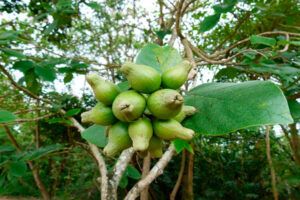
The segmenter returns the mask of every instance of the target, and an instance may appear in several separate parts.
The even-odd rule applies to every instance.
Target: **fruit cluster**
[[[127,62],[120,69],[129,82],[131,89],[121,93],[117,85],[103,79],[96,74],[88,74],[86,77],[87,81],[93,90],[95,97],[98,101],[95,107],[81,114],[82,122],[90,122],[101,125],[108,126],[108,142],[104,149],[104,153],[108,156],[113,156],[125,149],[133,145],[134,150],[143,152],[148,150],[152,158],[156,158],[162,155],[163,140],[172,140],[178,138],[186,140],[192,139],[194,135],[194,131],[190,129],[183,127],[181,123],[185,117],[194,114],[196,111],[195,107],[183,105],[184,101],[183,97],[177,90],[186,82],[191,66],[188,61],[184,61],[179,64],[166,70],[161,75],[157,70],[145,65],[136,64]]]

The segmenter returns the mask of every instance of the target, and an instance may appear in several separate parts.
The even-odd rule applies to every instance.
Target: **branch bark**
[[[115,190],[117,190],[117,188],[124,172],[126,169],[128,165],[131,160],[131,159],[135,152],[133,148],[134,147],[131,147],[123,151],[119,157],[119,158],[115,165],[113,172],[113,176],[111,181],[113,186],[115,187]]]
[[[136,183],[133,188],[129,191],[125,198],[125,200],[133,200],[137,198],[142,190],[149,185],[150,185],[153,180],[157,177],[162,174],[164,169],[167,165],[175,153],[175,149],[173,145],[171,144],[168,149],[163,155],[160,159],[150,171],[148,175]]]
[[[271,178],[272,185],[272,189],[274,200],[278,200],[278,192],[276,186],[276,175],[274,167],[272,161],[270,146],[270,128],[268,125],[266,128],[266,139],[265,137],[266,143],[266,152],[268,163],[270,168]]]
[[[147,152],[147,156],[144,158],[143,163],[142,178],[146,177],[148,174],[150,170],[151,164],[151,157],[149,152]],[[149,185],[143,190],[142,190],[140,199],[143,200],[148,200],[148,195]]]

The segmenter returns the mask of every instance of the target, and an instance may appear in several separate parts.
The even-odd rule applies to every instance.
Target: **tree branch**
[[[112,181],[111,179],[112,184],[110,185],[113,185],[116,189],[118,186],[122,176],[128,165],[131,160],[131,159],[135,152],[133,148],[134,147],[131,147],[123,151],[122,152],[114,167]]]
[[[163,155],[160,159],[151,170],[147,176],[143,178],[139,181],[134,186],[128,193],[125,198],[125,200],[132,200],[137,198],[142,190],[149,185],[150,185],[153,180],[157,177],[162,174],[164,169],[167,165],[175,153],[175,149],[173,145],[171,144],[168,149]]]
[[[185,149],[182,153],[181,163],[180,167],[180,171],[179,171],[177,180],[175,185],[170,195],[170,200],[175,200],[176,198],[177,193],[179,189],[180,185],[181,184],[184,172],[186,159],[186,152]]]
[[[265,137],[266,143],[266,150],[267,158],[270,169],[272,185],[272,189],[274,198],[274,200],[278,200],[278,192],[276,186],[276,175],[274,167],[272,162],[270,146],[270,128],[268,125],[266,128],[266,139]]]

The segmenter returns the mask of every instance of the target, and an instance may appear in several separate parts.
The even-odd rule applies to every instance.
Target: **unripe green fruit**
[[[196,108],[192,106],[188,106],[184,105],[181,110],[173,119],[174,119],[179,122],[182,122],[185,118],[194,114],[194,112],[195,114],[197,110]]]
[[[108,142],[103,151],[104,154],[110,157],[114,156],[123,150],[130,147],[132,144],[132,142],[129,136],[128,131],[128,124],[123,122],[121,122],[119,121],[110,127],[108,133]]]
[[[153,136],[150,141],[149,144],[148,150],[150,154],[151,158],[160,158],[162,156],[163,152],[163,143],[161,139],[155,136]]]
[[[131,123],[130,124],[128,129],[129,135],[133,143],[133,146],[134,150],[139,151],[144,151],[148,148],[149,144],[149,142],[153,134],[153,130],[151,122],[148,118],[141,118]]]
[[[120,120],[126,122],[131,122],[139,118],[143,113],[145,109],[146,105],[146,101],[144,97],[140,94],[132,90],[130,90],[122,93],[118,95],[113,103],[112,108],[114,115]]]
[[[112,105],[113,102],[116,97],[119,93],[119,88],[114,84],[113,83],[106,80],[105,80],[96,74],[93,73],[91,74],[86,75],[86,79],[89,84],[92,88],[96,99],[106,105]]]
[[[125,76],[127,79],[130,85],[134,90],[145,93],[151,93],[159,89],[160,88],[161,80],[161,76],[159,72],[158,72],[154,69],[148,66],[144,65],[136,64],[128,62],[124,63],[126,64],[123,64],[120,70]]]
[[[153,122],[153,126],[154,132],[159,138],[166,140],[170,140],[178,138],[185,140],[189,140],[193,138],[194,134],[195,134],[193,130],[184,127],[177,121],[173,119],[168,119],[170,120],[156,120]]]
[[[152,114],[159,119],[169,119],[176,116],[180,111],[182,107],[184,98],[175,90],[169,89],[163,89],[155,92],[151,94],[148,98],[147,103],[147,107]]]
[[[114,123],[117,120],[113,114],[111,107],[108,107],[106,106],[102,103],[98,102],[95,107],[92,108],[92,109],[81,114],[81,121],[84,123],[90,122],[93,123],[106,126],[106,125],[110,125]]]
[[[186,81],[189,73],[192,68],[192,66],[189,62],[185,60],[177,65],[164,71],[162,75],[162,86],[165,88],[177,89],[181,87]]]

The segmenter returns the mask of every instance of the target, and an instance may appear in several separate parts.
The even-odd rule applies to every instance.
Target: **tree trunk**
[[[185,170],[183,182],[183,190],[182,199],[185,200],[192,200],[194,199],[193,188],[193,179],[194,161],[194,154],[187,152],[188,158],[186,161],[186,165]]]

